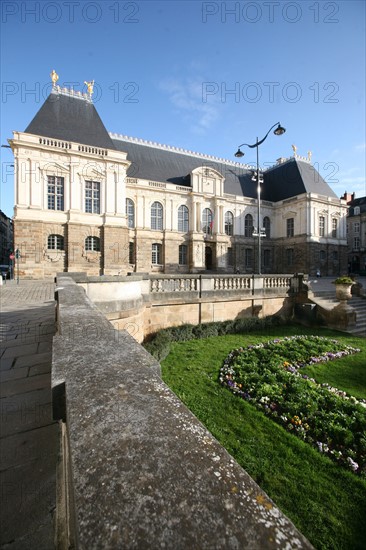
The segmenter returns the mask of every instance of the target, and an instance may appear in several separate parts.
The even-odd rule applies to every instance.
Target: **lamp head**
[[[278,123],[278,125],[276,129],[274,130],[274,134],[277,135],[281,135],[285,133],[286,131],[286,129],[279,124],[281,123]]]
[[[240,148],[237,149],[239,150],[235,153],[235,157],[240,158],[244,156],[246,154],[244,153],[240,150]]]

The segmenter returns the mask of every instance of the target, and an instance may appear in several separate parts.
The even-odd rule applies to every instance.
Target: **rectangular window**
[[[57,210],[64,211],[64,177],[47,176],[47,208],[51,210]]]
[[[100,182],[90,181],[85,181],[85,213],[91,213],[100,214]]]
[[[179,248],[179,265],[187,265],[188,263],[188,247],[185,245],[180,245]]]
[[[320,218],[319,216],[319,235],[322,237],[324,237],[325,233],[325,219],[322,215]]]
[[[353,249],[356,251],[358,251],[360,247],[360,238],[358,237],[354,237],[354,245]]]
[[[253,250],[251,249],[245,249],[245,267],[249,269],[251,269],[253,264]]]
[[[162,253],[161,255],[162,248],[161,244],[155,243],[152,246],[152,264],[155,265],[160,265],[162,262]]]
[[[286,220],[286,236],[289,237],[293,237],[294,235],[294,218],[290,218]]]
[[[358,222],[354,222],[354,234],[359,234],[360,232],[360,223]]]
[[[332,237],[334,238],[338,237],[337,236],[338,220],[335,218],[333,218],[332,221]]]

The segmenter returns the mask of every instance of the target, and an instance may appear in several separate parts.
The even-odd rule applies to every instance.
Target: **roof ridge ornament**
[[[90,101],[92,98],[92,97],[94,90],[93,91],[95,81],[93,80],[91,81],[84,81],[84,83],[87,87]]]
[[[58,79],[59,81],[59,76],[56,72],[54,68],[50,74],[51,79],[53,84],[53,87],[56,87],[57,83]]]

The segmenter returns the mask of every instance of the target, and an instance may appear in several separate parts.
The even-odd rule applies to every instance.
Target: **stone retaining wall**
[[[54,415],[62,427],[62,454],[59,470],[56,547],[86,549],[159,549],[163,548],[188,549],[307,549],[312,547],[275,505],[161,380],[159,364],[125,331],[117,332],[86,295],[85,291],[65,274],[57,278],[57,316],[58,332],[54,339],[52,377]]]
[[[196,324],[205,322],[220,321],[249,317],[262,317],[279,313],[286,318],[291,317],[293,307],[292,294],[297,291],[298,278],[290,275],[267,275],[263,276],[229,275],[133,275],[129,277],[88,277],[84,274],[72,274],[76,281],[85,289],[88,296],[118,330],[127,330],[138,342],[142,342],[146,336],[168,327],[183,324]]]

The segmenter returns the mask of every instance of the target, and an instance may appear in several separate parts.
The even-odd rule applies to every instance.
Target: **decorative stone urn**
[[[334,282],[336,289],[336,296],[338,300],[342,301],[346,301],[351,299],[352,297],[351,289],[354,282],[351,278],[347,276],[343,276],[336,279]]]
[[[336,284],[336,298],[341,301],[348,300],[352,298],[351,287],[352,289],[352,284]]]

